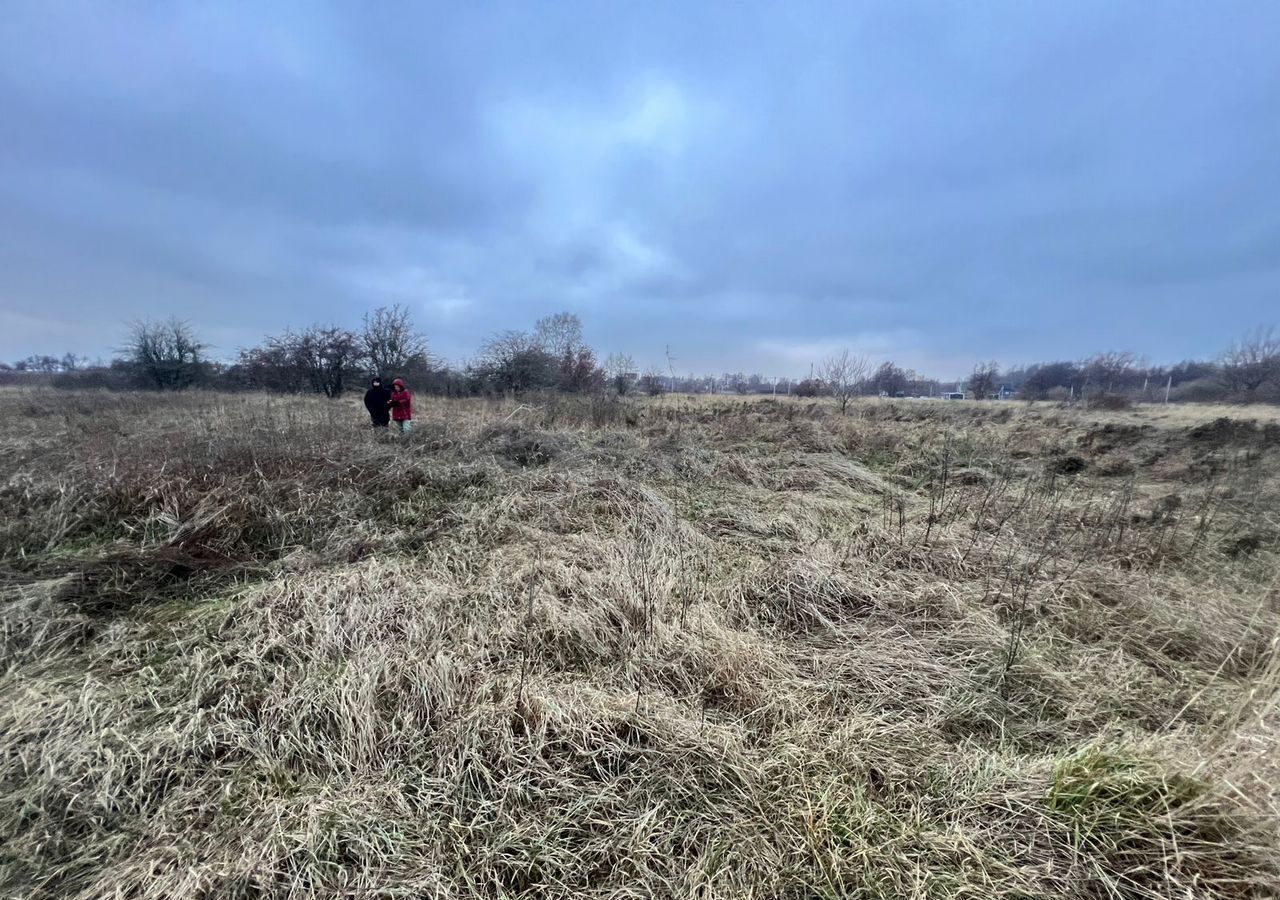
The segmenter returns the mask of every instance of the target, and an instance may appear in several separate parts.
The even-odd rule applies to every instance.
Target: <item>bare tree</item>
[[[240,349],[238,360],[228,374],[233,381],[242,387],[274,391],[301,392],[310,390],[332,398],[341,396],[359,373],[364,359],[364,347],[361,337],[351,330],[334,325],[316,324],[301,332],[287,331],[280,335],[267,338],[260,346]]]
[[[492,389],[502,393],[519,393],[529,390],[547,389],[555,387],[561,375],[561,362],[540,344],[536,336],[527,332],[511,330],[494,336],[482,346],[474,370]]]
[[[53,356],[45,354],[35,354],[27,357],[17,362],[15,367],[18,371],[49,374],[61,371],[61,363],[59,359]]]
[[[1276,334],[1274,326],[1258,326],[1231,345],[1221,356],[1222,376],[1233,392],[1243,392],[1251,398],[1262,386],[1270,382],[1280,382],[1280,335]]]
[[[185,388],[196,382],[206,369],[203,354],[206,347],[196,336],[189,324],[175,317],[161,322],[142,320],[131,325],[127,343],[123,350],[127,362],[142,381],[158,389],[173,390]]]
[[[639,380],[639,388],[651,396],[658,396],[666,392],[667,387],[666,378],[657,368],[651,368],[644,373]]]
[[[847,348],[825,359],[820,371],[821,380],[839,403],[841,413],[845,413],[850,399],[858,393],[866,379],[869,371],[869,362],[865,356],[852,355]]]
[[[557,385],[558,389],[574,393],[601,392],[605,388],[606,378],[604,370],[597,365],[594,352],[588,347],[583,346],[574,353],[567,354],[559,360]]]
[[[637,367],[634,359],[630,355],[617,352],[613,352],[606,358],[604,368],[613,387],[619,395],[625,395],[631,390],[637,379]]]
[[[1081,393],[1087,392],[1091,385],[1095,394],[1100,393],[1108,394],[1125,389],[1138,376],[1135,369],[1138,359],[1133,353],[1126,351],[1108,351],[1095,354],[1080,365],[1085,375],[1085,382]]]
[[[880,393],[890,397],[894,396],[900,391],[905,391],[907,383],[907,373],[891,361],[885,361],[878,367],[868,383],[868,387],[874,392]]]
[[[534,336],[528,332],[517,330],[508,330],[494,335],[482,344],[479,350],[479,356],[481,360],[488,362],[496,361],[510,357],[518,353],[540,349]]]
[[[575,313],[560,312],[540,319],[534,325],[533,341],[537,348],[559,360],[576,353],[585,346],[581,320]]]
[[[354,332],[334,325],[314,325],[299,334],[286,334],[287,347],[297,368],[313,390],[331,398],[339,397],[346,389],[352,377],[358,372],[362,353],[360,339]]]
[[[998,363],[993,361],[978,363],[974,367],[968,381],[968,391],[971,398],[979,400],[987,399],[994,395],[999,371]]]
[[[228,374],[232,383],[241,388],[279,392],[300,392],[310,388],[309,380],[300,367],[296,351],[296,336],[287,332],[281,336],[268,338],[260,345],[239,350],[238,358]]]
[[[363,316],[363,328],[359,336],[361,348],[373,373],[380,375],[402,374],[409,366],[424,364],[428,358],[428,348],[426,340],[412,325],[409,310],[404,306],[397,304],[389,307],[380,307]]]
[[[817,378],[810,377],[802,380],[794,387],[794,394],[798,397],[803,397],[808,398],[817,396],[823,388],[823,383]]]

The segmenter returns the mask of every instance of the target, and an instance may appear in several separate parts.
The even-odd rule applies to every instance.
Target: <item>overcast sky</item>
[[[1127,348],[1160,361],[1213,353],[1243,329],[1280,316],[1280,2],[1157,2],[609,3],[83,3],[13,0],[0,15],[0,360],[41,353],[106,354],[121,342],[125,320],[174,314],[190,320],[223,357],[283,327],[319,321],[354,325],[368,307],[405,302],[439,354],[461,360],[488,334],[563,308],[580,313],[592,344],[656,362],[669,344],[678,370],[796,373],[838,345],[951,378],[981,358],[1010,363]]]

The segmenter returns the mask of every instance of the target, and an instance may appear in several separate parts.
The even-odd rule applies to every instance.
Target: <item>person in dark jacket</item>
[[[401,433],[406,435],[410,433],[412,426],[412,395],[408,390],[403,379],[397,378],[393,382],[393,388],[390,399],[391,415]]]
[[[364,397],[364,403],[371,417],[372,427],[388,427],[390,420],[390,411],[391,391],[384,387],[380,378],[374,377]]]

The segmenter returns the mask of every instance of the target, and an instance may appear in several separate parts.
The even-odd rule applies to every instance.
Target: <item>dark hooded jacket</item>
[[[391,390],[380,384],[372,384],[364,397],[364,403],[371,417],[374,426],[388,426],[390,419],[390,408]]]

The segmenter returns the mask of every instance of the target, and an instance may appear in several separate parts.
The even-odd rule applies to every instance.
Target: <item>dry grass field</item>
[[[1277,613],[1280,609],[1280,424],[1273,412],[1183,408],[1101,412],[1007,403],[858,402],[842,417],[828,401],[552,398],[521,403],[422,400],[411,441],[371,432],[357,403],[255,396],[86,394],[0,391],[0,896],[16,898],[655,898],[1262,898],[1280,893]]]

